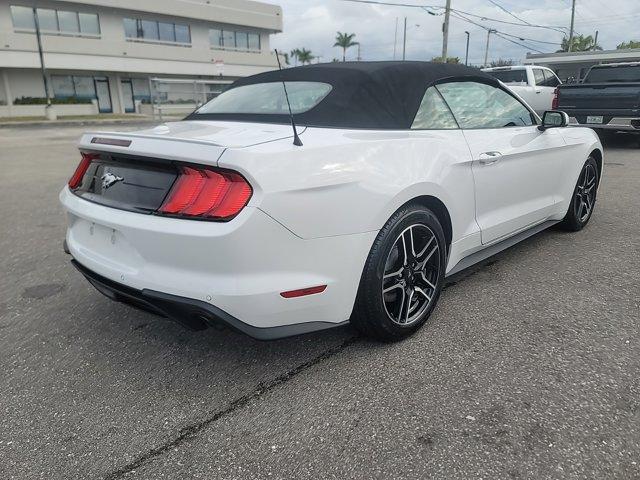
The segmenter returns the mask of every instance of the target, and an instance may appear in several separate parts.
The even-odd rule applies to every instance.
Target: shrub
[[[51,99],[52,104],[91,104],[91,98],[68,97],[57,97]],[[17,105],[42,105],[47,103],[47,99],[43,97],[27,97],[23,96],[15,99],[14,104]]]

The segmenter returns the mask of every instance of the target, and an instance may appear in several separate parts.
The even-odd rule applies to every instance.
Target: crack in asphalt
[[[177,436],[161,445],[150,450],[131,462],[107,475],[104,480],[117,480],[131,473],[151,460],[176,447],[197,435],[200,431],[226,416],[245,406],[251,401],[258,398],[290,380],[299,374],[321,362],[341,352],[361,339],[361,336],[357,335],[348,338],[340,344],[329,349],[317,356],[276,377],[276,378],[265,384],[261,382],[250,392],[234,400],[224,409],[216,412],[211,416],[194,424],[181,428]]]
[[[153,459],[178,446],[197,435],[200,431],[226,416],[246,406],[250,401],[258,398],[290,380],[302,372],[341,352],[363,338],[358,334],[347,339],[338,345],[327,350],[315,357],[278,376],[271,381],[265,384],[261,382],[250,392],[232,401],[226,408],[199,422],[182,428],[176,437],[155,448],[150,450],[133,461],[107,475],[104,480],[117,480],[133,472]],[[497,262],[496,258],[492,257],[445,280],[443,291],[475,275],[485,267],[492,265]]]

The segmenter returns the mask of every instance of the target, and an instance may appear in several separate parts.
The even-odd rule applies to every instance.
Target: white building
[[[279,6],[248,0],[25,0],[0,0],[0,116],[23,115],[43,115],[44,105],[34,105],[46,96],[40,65],[35,29],[37,20],[40,28],[45,68],[51,94],[59,102],[69,102],[73,105],[56,105],[57,114],[86,114],[99,112],[130,113],[157,95],[151,78],[202,79],[197,88],[216,89],[211,80],[226,81],[276,68],[277,61],[269,46],[269,34],[282,31],[282,12]],[[168,82],[161,93],[167,99],[176,85]],[[185,85],[178,93],[173,93],[173,100],[180,104]]]
[[[583,79],[586,74],[591,67],[597,64],[606,63],[631,62],[640,61],[640,49],[626,49],[622,50],[587,51],[583,52],[567,52],[540,54],[527,53],[524,63],[546,66],[554,70],[563,82],[570,80],[577,81]]]

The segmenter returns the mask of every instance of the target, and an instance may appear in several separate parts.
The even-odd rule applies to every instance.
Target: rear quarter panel
[[[380,229],[394,212],[407,201],[422,195],[436,196],[446,205],[452,219],[454,239],[477,232],[474,211],[474,190],[469,151],[461,131],[378,131],[307,128],[301,137],[305,146],[294,147],[289,139],[242,149],[228,149],[219,159],[219,166],[239,170],[254,185],[255,193],[250,203],[258,207],[303,239],[368,232]]]

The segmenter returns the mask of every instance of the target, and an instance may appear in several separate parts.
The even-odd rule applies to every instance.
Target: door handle
[[[499,160],[502,155],[500,152],[495,151],[491,151],[489,152],[485,152],[480,154],[479,157],[479,163],[483,165],[490,165],[495,163]]]

